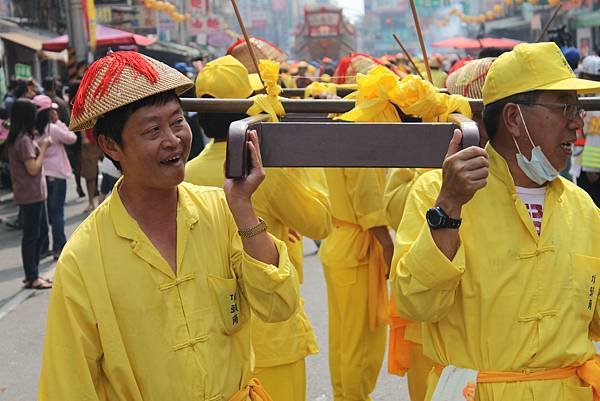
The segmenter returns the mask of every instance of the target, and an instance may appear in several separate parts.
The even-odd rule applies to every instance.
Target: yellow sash
[[[333,216],[332,221],[333,225],[337,227],[346,227],[356,229],[360,231],[359,240],[359,257],[362,259],[368,257],[368,300],[369,322],[369,330],[374,331],[378,326],[388,323],[388,294],[385,274],[387,269],[382,247],[371,232],[367,230],[363,230],[359,225],[337,219]]]

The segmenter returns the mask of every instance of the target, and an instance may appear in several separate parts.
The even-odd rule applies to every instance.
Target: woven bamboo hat
[[[84,75],[73,103],[72,113],[69,128],[73,131],[79,131],[92,128],[100,116],[126,105],[147,97],[163,92],[174,90],[179,95],[193,86],[193,82],[176,70],[161,62],[133,51],[117,51],[109,54],[93,63],[88,69]]]
[[[463,66],[451,73],[447,78],[446,85],[450,94],[461,95],[469,98],[478,99],[482,99],[482,89],[488,72],[495,58],[483,58],[470,61]]]

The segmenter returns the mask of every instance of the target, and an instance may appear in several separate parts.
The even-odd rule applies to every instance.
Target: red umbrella
[[[484,47],[494,47],[504,49],[511,49],[522,42],[521,41],[505,38],[483,38],[479,40],[483,48]]]
[[[471,49],[480,48],[482,47],[478,40],[459,36],[456,37],[454,37],[441,41],[432,43],[432,47],[441,48],[450,48]]]
[[[156,42],[156,39],[112,28],[106,27],[101,25],[97,25],[96,38],[96,43],[97,47],[102,47],[122,45],[129,45],[148,46]],[[42,49],[47,51],[58,52],[62,51],[68,47],[68,35],[63,35],[47,41],[42,44]]]
[[[432,47],[443,48],[476,49],[486,47],[495,47],[505,49],[511,49],[518,44],[523,42],[517,40],[502,38],[487,38],[475,39],[458,36],[441,41],[432,43]]]

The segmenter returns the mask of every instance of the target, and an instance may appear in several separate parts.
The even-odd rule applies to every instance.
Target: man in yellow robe
[[[557,46],[551,43],[519,45],[492,63],[483,89],[484,121],[490,141],[485,149],[472,147],[460,150],[460,130],[454,133],[442,170],[425,173],[413,185],[398,232],[391,276],[392,290],[400,315],[423,322],[423,352],[439,366],[429,376],[427,401],[444,393],[451,383],[466,377],[474,377],[476,398],[482,401],[505,400],[597,400],[600,393],[600,367],[592,340],[600,339],[600,308],[597,304],[600,272],[600,213],[586,193],[557,175],[570,155],[570,147],[583,123],[577,104],[577,93],[600,92],[599,83],[576,79]],[[444,384],[437,388],[440,374],[444,376]]]
[[[267,222],[269,232],[288,246],[291,261],[296,268],[301,282],[303,277],[302,270],[303,249],[301,237],[296,238],[297,233],[317,239],[323,239],[328,233],[331,226],[330,206],[321,169],[307,169],[267,168],[265,181],[253,196],[252,202],[257,214]],[[312,326],[306,314],[301,300],[296,313],[287,321],[274,324],[265,322],[258,316],[252,316],[252,342],[256,357],[256,369],[254,373],[275,401],[305,401],[306,395],[305,356],[319,352]],[[245,116],[231,114],[212,113],[199,115],[200,123],[211,141],[199,156],[189,162],[186,167],[186,181],[195,184],[222,187],[224,183],[223,165],[225,160],[227,134],[230,123]],[[217,98],[246,98],[253,92],[245,67],[235,59],[226,56],[209,63],[197,77],[196,92],[198,97],[209,96]]]
[[[268,400],[259,382],[251,378],[250,310],[268,322],[284,321],[294,313],[298,304],[298,281],[284,244],[267,233],[265,225],[254,212],[250,198],[264,178],[256,133],[251,134],[252,170],[246,179],[226,182],[225,190],[199,187],[183,182],[185,164],[190,150],[191,134],[177,94],[191,88],[192,82],[168,66],[135,52],[115,52],[95,62],[86,73],[74,102],[71,129],[80,130],[93,127],[103,152],[124,172],[111,197],[83,222],[67,243],[59,260],[50,301],[39,393],[39,400],[248,400],[248,394]]]
[[[322,244],[319,253],[324,269],[328,292],[329,328],[329,361],[334,401],[361,401],[370,400],[370,393],[374,390],[383,359],[386,339],[387,295],[385,277],[381,278],[379,270],[392,260],[393,244],[388,232],[388,221],[383,202],[383,191],[385,183],[384,171],[380,169],[331,168],[325,170],[332,208],[333,222],[332,232]],[[378,295],[383,297],[384,317],[375,311],[372,302]],[[375,284],[378,278],[383,280],[382,287]]]

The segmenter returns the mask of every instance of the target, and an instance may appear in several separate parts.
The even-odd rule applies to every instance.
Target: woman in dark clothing
[[[39,264],[41,248],[44,240],[48,234],[48,227],[46,207],[47,190],[46,182],[42,173],[43,160],[47,149],[52,142],[49,137],[41,138],[38,145],[34,139],[34,128],[36,113],[36,107],[32,101],[24,98],[14,101],[11,112],[11,125],[7,140],[10,169],[14,200],[19,205],[23,223],[23,234],[21,246],[22,259],[25,272],[25,288],[46,289],[51,288],[51,283],[39,276]]]

